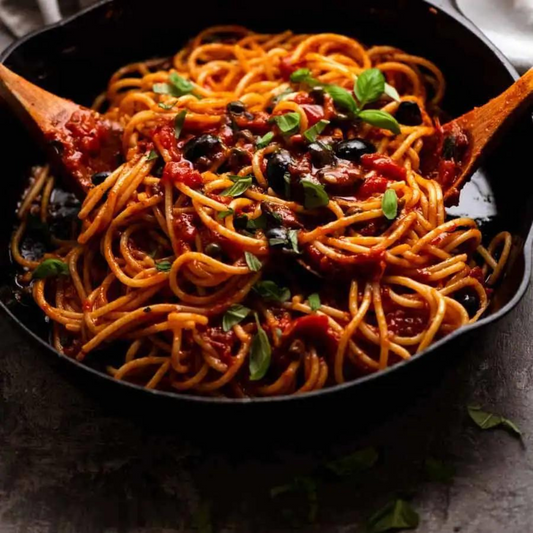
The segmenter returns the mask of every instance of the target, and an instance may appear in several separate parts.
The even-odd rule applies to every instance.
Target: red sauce
[[[336,333],[329,325],[329,321],[327,317],[323,315],[309,315],[294,320],[289,328],[283,332],[281,346],[288,348],[290,343],[295,339],[300,339],[308,341],[315,345],[322,345],[332,357],[336,352],[339,340]]]
[[[236,340],[236,336],[232,330],[228,332],[224,332],[221,327],[209,327],[203,332],[202,336],[217,352],[221,361],[229,365],[233,363],[232,351]]]
[[[305,113],[309,123],[309,127],[311,127],[324,118],[324,110],[322,106],[316,105],[303,104],[299,107],[301,107]]]
[[[405,308],[403,309],[397,309],[386,314],[386,319],[389,330],[396,335],[404,337],[410,337],[415,336],[421,333],[426,329],[428,321],[428,314],[427,310],[409,309]]]
[[[376,171],[383,176],[389,179],[397,181],[404,180],[406,179],[406,173],[405,169],[399,165],[390,158],[379,154],[366,154],[361,157],[361,162],[364,168]]]
[[[173,183],[180,182],[192,188],[199,188],[203,183],[201,174],[193,168],[193,165],[189,161],[184,160],[176,162],[170,162],[166,164],[163,172],[162,181],[163,183],[168,182]]]
[[[280,73],[284,80],[289,80],[292,73],[300,68],[304,65],[304,61],[292,62],[291,56],[284,58],[280,60],[279,67]]]
[[[389,180],[381,176],[376,175],[372,175],[365,180],[360,186],[357,191],[357,198],[361,200],[365,200],[375,194],[381,194],[385,192],[389,184]]]
[[[181,213],[174,218],[174,225],[176,232],[176,236],[183,241],[190,243],[194,241],[198,232],[197,228],[194,224],[195,219],[195,215],[192,213]]]

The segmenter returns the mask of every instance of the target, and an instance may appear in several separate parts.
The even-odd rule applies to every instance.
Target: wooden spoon
[[[453,205],[457,203],[460,189],[474,173],[495,144],[521,114],[533,104],[533,69],[531,69],[503,93],[486,104],[467,113],[443,126],[433,138],[424,143],[425,150],[422,156],[422,171],[424,175],[433,177],[442,184],[446,205]],[[433,150],[433,156],[426,157],[426,154]]]
[[[121,162],[122,128],[117,124],[102,117],[99,113],[52,94],[32,84],[0,63],[0,94],[27,125],[46,150],[54,167],[68,179],[76,192],[84,194],[93,186],[93,175],[103,172],[109,172],[115,170]]]

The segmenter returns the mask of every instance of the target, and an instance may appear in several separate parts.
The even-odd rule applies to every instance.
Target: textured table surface
[[[169,415],[169,425],[179,431],[151,429],[116,414],[77,389],[54,370],[41,354],[30,348],[22,334],[4,316],[0,318],[0,533],[168,533],[194,531],[193,517],[200,505],[211,500],[214,532],[288,532],[293,527],[284,515],[288,504],[298,511],[306,504],[270,498],[269,489],[315,469],[325,455],[340,455],[372,444],[380,450],[380,460],[372,470],[346,481],[324,481],[318,491],[319,508],[316,524],[301,524],[299,531],[362,532],[362,523],[376,509],[399,493],[407,493],[421,517],[419,533],[526,533],[533,530],[533,371],[532,367],[533,293],[531,289],[518,307],[496,325],[486,328],[446,370],[435,385],[416,395],[399,414],[377,422],[358,436],[356,430],[321,440],[319,450],[312,440],[296,448],[289,443],[266,450],[256,445],[262,434],[250,434],[231,452],[219,450],[217,444],[226,441],[224,430],[215,430],[209,447],[201,448],[191,442],[190,431],[179,432],[180,412]],[[522,442],[504,431],[481,431],[469,421],[465,406],[474,401],[513,419],[525,432]],[[456,475],[450,486],[424,480],[423,461],[432,455],[455,465]],[[357,412],[366,406],[349,405],[340,415],[343,426],[357,428]],[[265,432],[276,432],[276,420],[264,420]],[[0,33],[0,47],[8,40]],[[317,412],[317,418],[331,414]]]

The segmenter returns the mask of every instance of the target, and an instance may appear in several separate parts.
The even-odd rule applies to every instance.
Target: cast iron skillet
[[[204,0],[195,7],[194,2],[177,4],[174,0],[104,0],[86,11],[55,26],[38,32],[12,45],[0,59],[13,70],[51,91],[87,105],[102,89],[115,69],[131,61],[172,54],[201,29],[213,25],[238,23],[260,31],[336,32],[352,35],[369,44],[392,44],[435,61],[443,70],[449,85],[444,108],[454,116],[486,102],[509,86],[517,75],[512,66],[476,27],[459,14],[450,0],[369,0],[347,1],[271,0],[259,10],[247,0],[224,2]],[[523,295],[530,279],[533,211],[533,180],[529,177],[533,129],[529,119],[516,126],[503,145],[493,154],[474,184],[466,190],[459,211],[491,220],[490,227],[506,227],[515,237],[514,251],[504,280],[495,292],[492,313],[475,325],[462,329],[433,345],[421,356],[383,372],[349,383],[302,396],[242,401],[194,397],[178,394],[151,392],[112,379],[97,371],[58,354],[46,342],[46,327],[40,312],[20,305],[13,297],[13,269],[8,251],[16,206],[25,184],[29,166],[43,160],[40,152],[5,106],[0,105],[1,145],[3,188],[0,201],[3,222],[0,228],[0,305],[44,350],[60,358],[66,368],[88,382],[92,390],[107,391],[112,397],[127,396],[127,402],[137,400],[146,407],[148,400],[176,405],[176,399],[212,408],[214,404],[283,404],[283,408],[296,405],[333,401],[350,393],[352,399],[371,390],[378,396],[427,372],[441,354],[450,356],[450,348],[469,332],[480,330],[512,309]]]

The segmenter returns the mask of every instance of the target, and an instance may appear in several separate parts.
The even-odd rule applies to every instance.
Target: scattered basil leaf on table
[[[500,415],[496,415],[482,410],[478,405],[468,406],[468,413],[472,420],[483,430],[490,429],[497,427],[501,427],[506,429],[520,437],[522,434],[519,428],[510,420]]]
[[[381,110],[365,110],[360,112],[358,116],[361,120],[370,124],[377,127],[388,130],[395,134],[400,134],[401,132],[400,125],[393,116],[386,112]]]
[[[321,120],[313,126],[305,131],[303,135],[307,140],[311,143],[315,142],[317,138],[322,132],[325,128],[330,122],[327,120]]]
[[[385,192],[382,198],[382,210],[385,217],[389,220],[393,220],[396,218],[398,211],[398,202],[397,195],[394,189],[389,188]]]
[[[231,330],[233,326],[238,324],[248,316],[251,311],[250,309],[244,306],[238,304],[234,304],[227,310],[223,317],[222,326],[225,333]]]
[[[321,302],[320,297],[318,293],[312,293],[308,298],[308,303],[310,307],[313,312],[317,311],[321,306]]]
[[[297,133],[300,125],[300,114],[296,112],[289,112],[282,115],[275,116],[272,119],[277,125],[279,129],[283,135],[291,135]]]
[[[265,375],[270,365],[271,357],[271,348],[268,336],[260,324],[258,315],[255,313],[255,318],[258,330],[252,341],[250,352],[249,368],[250,372],[250,380],[255,381],[262,379]]]
[[[366,529],[366,533],[379,533],[396,530],[407,529],[413,529],[419,526],[419,515],[406,500],[398,499],[398,500],[390,502],[372,516],[367,522]]]
[[[260,270],[262,268],[262,264],[260,260],[253,254],[247,251],[246,251],[244,255],[245,255],[245,259],[248,267],[251,271],[256,272]]]
[[[329,205],[329,197],[323,185],[314,182],[308,179],[302,179],[301,183],[304,189],[304,207],[307,209],[312,209]]]
[[[177,114],[174,122],[175,132],[175,139],[179,139],[180,136],[184,125],[187,112],[187,110],[182,110],[181,112]]]
[[[159,155],[155,150],[151,150],[149,154],[146,158],[146,161],[150,161],[158,159]]]
[[[222,220],[231,215],[234,215],[235,211],[231,208],[230,209],[218,212],[217,215],[217,219]]]
[[[454,466],[437,459],[433,458],[426,459],[424,464],[425,468],[426,477],[431,481],[439,483],[448,484],[452,483],[455,474],[455,470]]]
[[[66,276],[70,275],[68,264],[60,260],[56,259],[47,259],[42,262],[39,265],[33,272],[32,279],[46,279],[52,277],[62,276]]]
[[[171,270],[172,264],[171,262],[167,261],[161,261],[156,263],[156,269],[161,272],[168,272]]]
[[[273,487],[270,492],[272,498],[275,498],[281,495],[289,493],[303,493],[306,497],[308,504],[308,513],[307,517],[309,522],[312,523],[316,521],[318,510],[318,484],[316,480],[309,476],[302,476],[298,477],[295,477],[291,483],[284,485]]]
[[[229,177],[234,183],[232,186],[222,191],[221,196],[227,196],[236,197],[245,193],[252,184],[252,176],[242,176],[244,177],[236,176],[231,176]]]
[[[289,300],[291,296],[290,290],[286,287],[281,287],[277,285],[274,281],[269,280],[265,280],[257,283],[254,287],[254,289],[263,299],[283,303]]]
[[[384,76],[380,70],[375,68],[364,70],[358,77],[354,85],[354,92],[361,108],[368,104],[377,100],[381,97],[385,90],[385,80]]]
[[[270,144],[274,137],[274,133],[272,132],[268,132],[262,137],[257,141],[256,146],[259,150],[260,149],[264,148]]]
[[[379,455],[376,449],[372,447],[368,447],[357,451],[353,453],[327,463],[324,465],[328,470],[340,477],[346,477],[369,469],[375,465],[379,457]]]

